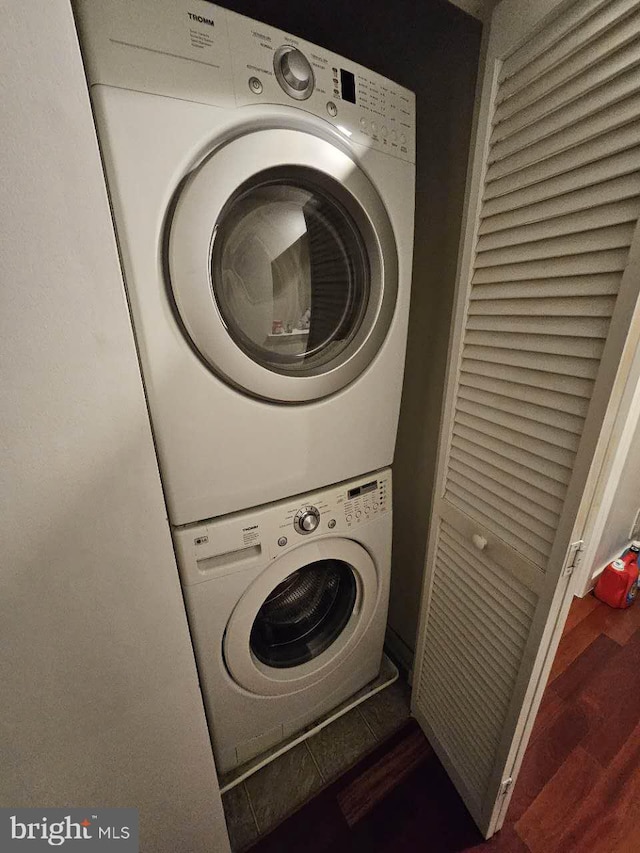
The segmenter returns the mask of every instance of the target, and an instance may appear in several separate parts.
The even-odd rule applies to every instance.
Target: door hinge
[[[563,578],[569,576],[579,567],[584,549],[584,540],[578,540],[569,546],[562,574]]]
[[[507,794],[511,788],[513,784],[513,777],[508,777],[502,781],[500,788],[500,795],[503,796]]]

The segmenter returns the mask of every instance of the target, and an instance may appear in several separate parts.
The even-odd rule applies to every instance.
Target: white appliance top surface
[[[74,0],[89,84],[102,84],[203,103],[230,109],[247,105],[268,104],[287,105],[313,114],[329,122],[353,141],[382,151],[404,160],[415,162],[415,99],[412,92],[357,64],[285,32],[201,0]],[[291,46],[301,51],[311,65],[315,81],[312,93],[306,100],[295,100],[283,89],[274,72],[274,55],[282,46]]]

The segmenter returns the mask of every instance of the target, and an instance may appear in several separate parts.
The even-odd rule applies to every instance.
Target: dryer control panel
[[[234,81],[238,104],[261,103],[295,104],[329,121],[350,140],[382,150],[392,155],[415,162],[415,97],[410,91],[359,65],[277,29],[258,24],[240,15],[228,13],[228,24],[232,50]]]
[[[282,30],[255,21],[202,0],[73,0],[81,35],[89,84],[102,84],[231,108],[253,105],[287,105],[312,114],[330,124],[343,138],[415,163],[415,97],[411,91],[366,68]]]

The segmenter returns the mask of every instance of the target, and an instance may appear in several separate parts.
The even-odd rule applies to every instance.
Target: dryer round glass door
[[[251,692],[264,695],[287,694],[311,685],[338,668],[356,647],[370,623],[378,601],[378,578],[372,559],[364,548],[351,540],[327,539],[307,543],[273,561],[248,589],[234,608],[224,636],[224,658],[230,674],[238,684]]]
[[[295,180],[279,169],[259,174],[228,202],[219,219],[214,239],[211,270],[214,296],[228,332],[236,344],[257,364],[284,375],[308,375],[312,370],[338,363],[361,327],[370,295],[370,271],[366,247],[354,219],[337,199],[335,188],[323,189],[315,173],[296,170]]]
[[[384,205],[370,180],[349,155],[333,143],[297,129],[273,129],[252,132],[233,140],[209,156],[186,181],[176,201],[169,234],[169,272],[172,291],[185,331],[207,365],[235,386],[259,397],[284,402],[303,402],[332,394],[358,377],[376,355],[385,340],[393,316],[397,292],[397,254],[393,233]]]

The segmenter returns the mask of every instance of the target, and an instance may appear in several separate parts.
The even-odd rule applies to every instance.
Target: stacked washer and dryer
[[[76,0],[75,7],[154,435],[218,770],[226,772],[316,720],[376,677],[381,663],[391,568],[391,471],[400,403],[409,303],[413,236],[415,127],[413,94],[387,79],[314,45],[201,0]]]

